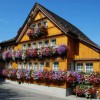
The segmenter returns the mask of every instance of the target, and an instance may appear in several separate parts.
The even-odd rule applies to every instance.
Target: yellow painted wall
[[[43,13],[39,11],[34,20],[32,21],[35,21],[45,17]]]
[[[47,21],[47,25],[48,25],[47,31],[48,31],[48,35],[47,35],[47,38],[48,36],[58,35],[58,34],[62,34],[61,31],[51,21],[46,18]],[[28,33],[30,31],[30,29],[27,30],[24,36],[22,38],[20,42],[28,41],[30,40],[26,33]],[[37,14],[37,16],[35,17],[35,20],[33,21],[34,24],[34,21],[37,21],[38,22],[39,19],[46,17],[40,12]],[[33,41],[34,41],[34,38]],[[40,15],[42,15],[40,16]],[[42,16],[42,17],[41,16]],[[36,22],[35,22],[36,23]]]
[[[96,61],[98,62],[93,62],[93,68],[95,72],[100,72],[100,62]]]
[[[77,55],[75,55],[75,58],[99,58],[99,53],[87,46],[81,43],[80,43],[76,45],[79,45],[79,47],[75,49],[77,49]]]

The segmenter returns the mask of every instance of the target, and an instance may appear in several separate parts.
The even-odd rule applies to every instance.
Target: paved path
[[[88,100],[85,98],[78,98],[80,97],[76,98],[75,96],[67,96],[66,98],[62,98],[51,95],[46,95],[48,94],[41,93],[35,90],[35,91],[31,89],[25,88],[21,87],[23,86],[12,84],[5,82],[3,80],[1,81],[0,82],[0,100]]]
[[[39,93],[35,93],[34,91],[31,91],[21,87],[21,86],[16,85],[7,83],[8,82],[4,82],[0,81],[0,100],[66,100],[66,99],[54,97],[54,96],[47,95]]]

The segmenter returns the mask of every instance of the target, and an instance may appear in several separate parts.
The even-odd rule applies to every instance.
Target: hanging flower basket
[[[37,58],[38,57],[37,50],[38,49],[34,49],[32,48],[27,50],[26,51],[26,56],[29,58]]]
[[[31,29],[28,33],[27,31],[27,36],[30,38],[32,38],[34,33],[34,29]]]
[[[69,50],[67,46],[63,44],[60,45],[56,48],[58,55],[62,56],[66,56],[68,50]]]
[[[47,27],[46,29],[43,25],[42,27],[35,29],[35,31],[33,35],[33,38],[38,38],[42,36],[46,36],[48,32],[47,31]]]

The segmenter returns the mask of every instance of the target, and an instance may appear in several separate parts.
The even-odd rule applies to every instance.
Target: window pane
[[[46,48],[49,44],[49,40],[47,40],[44,42],[44,45]]]
[[[94,72],[93,71],[93,63],[86,63],[86,73]]]
[[[45,63],[41,62],[40,61],[39,70],[43,70],[44,64]]]
[[[32,46],[34,48],[36,48],[36,43],[33,43]]]
[[[33,69],[36,71],[37,71],[37,63],[34,63]]]
[[[32,47],[31,46],[30,42],[28,45],[28,48]]]
[[[22,49],[26,49],[26,44],[23,44]]]
[[[77,63],[76,70],[78,72],[82,72],[83,70],[83,63]]]
[[[31,23],[30,28],[35,28],[36,24],[32,24]]]
[[[51,42],[51,46],[55,46],[56,44],[56,39],[52,39]]]
[[[38,44],[38,48],[41,48],[42,46],[42,42],[39,42]]]
[[[53,70],[56,71],[59,69],[59,63],[58,62],[54,62],[53,65]]]
[[[18,63],[18,69],[21,69],[21,63]]]
[[[41,25],[41,23],[38,23],[38,27],[42,26]]]
[[[43,23],[45,28],[47,28],[47,21],[44,21]]]

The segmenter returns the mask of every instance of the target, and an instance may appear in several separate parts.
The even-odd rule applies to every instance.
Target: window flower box
[[[37,58],[38,57],[37,50],[38,49],[34,49],[32,48],[27,50],[26,51],[26,56],[29,58]]]
[[[35,28],[28,32],[27,35],[28,37],[33,38],[38,38],[42,36],[46,36],[47,34],[47,28],[46,28],[43,26],[39,27],[41,28]]]

